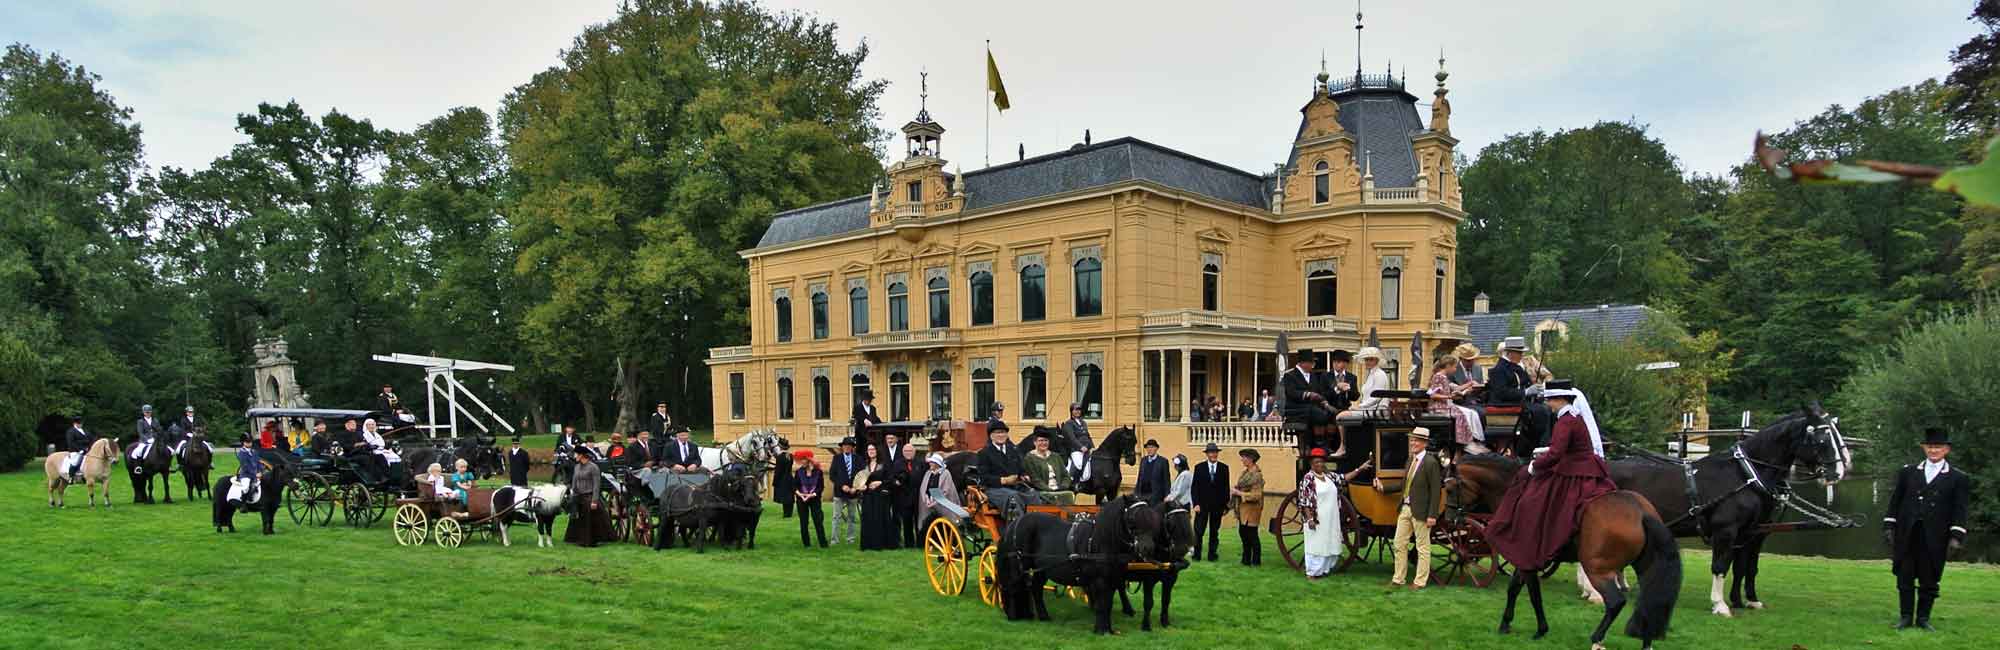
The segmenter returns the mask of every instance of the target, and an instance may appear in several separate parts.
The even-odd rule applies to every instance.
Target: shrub
[[[1630,341],[1610,340],[1594,333],[1573,334],[1560,348],[1544,355],[1546,363],[1558,379],[1570,379],[1589,399],[1605,437],[1629,445],[1638,445],[1658,449],[1676,423],[1678,397],[1660,371],[1639,370],[1639,365],[1659,360],[1659,356]]]

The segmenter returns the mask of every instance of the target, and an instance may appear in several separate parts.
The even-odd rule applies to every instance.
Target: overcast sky
[[[1656,3],[1480,1],[1376,2],[1366,5],[1361,66],[1376,74],[1392,62],[1426,102],[1442,47],[1450,77],[1454,132],[1467,154],[1510,133],[1586,126],[1600,120],[1637,120],[1668,145],[1687,171],[1722,172],[1746,156],[1754,130],[1780,130],[1821,110],[1947,73],[1949,52],[1974,33],[1970,0],[1695,1]],[[967,170],[982,165],[985,41],[990,39],[1014,107],[991,121],[992,161],[1010,161],[1021,143],[1031,156],[1074,145],[1088,128],[1097,140],[1133,136],[1262,174],[1284,157],[1324,49],[1333,76],[1355,69],[1354,8],[1350,2],[912,2],[880,0],[772,1],[773,8],[804,10],[839,25],[844,43],[870,45],[866,74],[892,82],[882,101],[884,127],[895,128],[916,113],[919,70],[930,70],[930,111],[946,128],[944,156]],[[403,131],[459,105],[495,110],[506,92],[550,64],[583,26],[610,18],[616,2],[125,2],[0,0],[0,38],[61,54],[103,76],[105,87],[137,114],[152,164],[200,168],[241,140],[233,119],[262,101],[296,100],[316,115],[333,108]]]

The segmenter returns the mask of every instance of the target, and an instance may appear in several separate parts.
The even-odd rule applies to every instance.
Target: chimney
[[[1488,295],[1482,292],[1475,296],[1473,303],[1473,314],[1485,314],[1490,312],[1490,299]]]

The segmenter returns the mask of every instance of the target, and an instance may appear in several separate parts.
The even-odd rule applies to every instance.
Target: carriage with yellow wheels
[[[1370,466],[1342,490],[1339,504],[1343,552],[1336,570],[1344,570],[1356,562],[1389,560],[1405,481],[1409,472],[1408,433],[1420,425],[1432,432],[1433,449],[1448,459],[1455,450],[1455,419],[1428,411],[1428,398],[1420,392],[1380,391],[1377,396],[1390,397],[1388,408],[1372,412],[1346,411],[1337,420],[1345,435],[1347,457],[1330,460],[1329,468],[1343,475],[1366,465]],[[1483,537],[1484,516],[1444,512],[1441,502],[1438,523],[1430,533],[1440,583],[1488,586],[1503,572],[1503,561]],[[1299,506],[1296,488],[1284,498],[1266,525],[1285,561],[1296,570],[1304,570],[1304,513]],[[1288,422],[1287,433],[1298,434]]]
[[[991,503],[981,488],[971,485],[963,489],[963,506],[940,500],[932,511],[927,513],[923,536],[923,563],[931,585],[940,595],[957,596],[964,591],[969,578],[976,583],[981,602],[997,607],[1001,604],[997,570],[998,542],[1000,531],[1008,520],[1027,512],[1045,513],[1067,521],[1077,515],[1094,515],[1098,509],[1096,505],[1068,505],[1038,504],[1026,505],[1010,515]],[[1148,563],[1134,563],[1133,570],[1159,570],[1158,566]],[[1067,588],[1066,593],[1073,598],[1083,599],[1081,590]]]
[[[419,479],[417,498],[396,498],[392,529],[393,537],[400,546],[421,546],[427,539],[440,547],[458,548],[470,534],[478,534],[487,539],[499,538],[504,546],[508,544],[507,533],[508,517],[521,508],[522,503],[511,503],[496,510],[493,495],[498,490],[490,488],[470,488],[466,490],[466,503],[459,504],[438,495],[430,482]]]

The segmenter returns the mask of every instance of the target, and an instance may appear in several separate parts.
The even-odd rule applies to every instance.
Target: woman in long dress
[[[1327,452],[1322,448],[1316,448],[1311,451],[1310,469],[1300,481],[1297,504],[1305,516],[1303,551],[1305,555],[1305,571],[1309,579],[1318,580],[1332,571],[1339,563],[1340,556],[1343,552],[1340,504],[1340,492],[1346,484],[1369,467],[1372,461],[1365,463],[1343,477],[1326,466]]]
[[[1385,390],[1391,387],[1387,373],[1379,367],[1383,356],[1382,351],[1373,345],[1361,349],[1355,356],[1356,360],[1362,364],[1362,383],[1359,391],[1361,396],[1360,400],[1354,405],[1353,409],[1368,412],[1376,412],[1386,409],[1388,405],[1388,398],[1372,396],[1379,390]]]
[[[862,487],[860,550],[888,550],[898,548],[898,544],[894,510],[894,496],[891,489],[896,480],[896,466],[883,459],[880,445],[867,445],[866,450],[866,468],[867,474]]]
[[[1474,409],[1456,404],[1455,400],[1470,390],[1471,384],[1454,384],[1450,379],[1450,372],[1458,366],[1458,360],[1446,355],[1434,362],[1428,389],[1430,401],[1430,412],[1452,416],[1456,422],[1455,433],[1456,450],[1460,452],[1485,453],[1483,425],[1482,417]]]
[[[608,511],[600,498],[601,473],[590,452],[581,446],[573,448],[572,455],[577,460],[571,478],[570,491],[573,509],[564,537],[565,542],[585,547],[594,547],[603,541],[612,540],[613,532]]]

